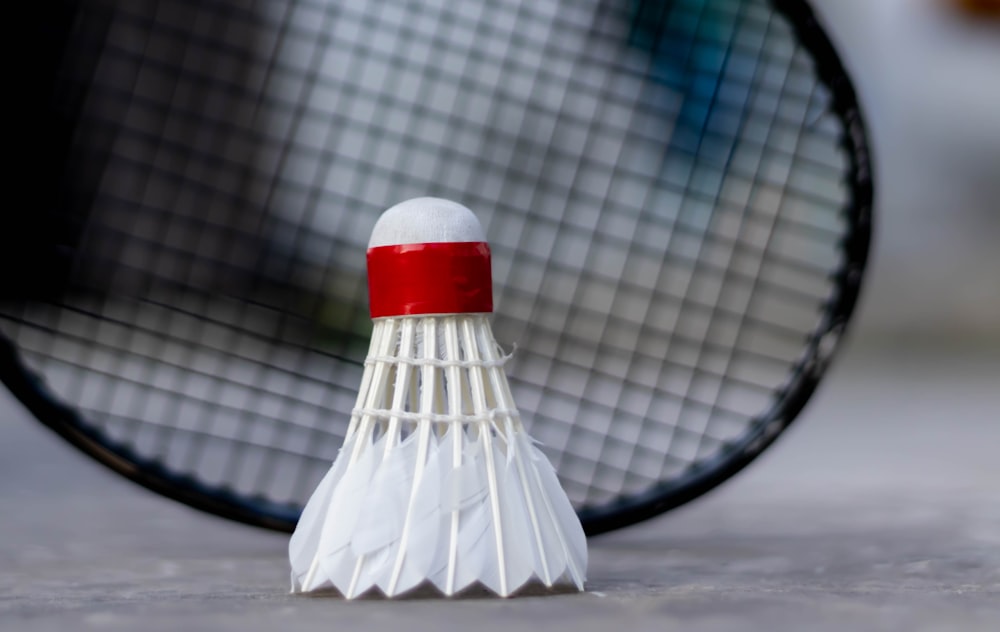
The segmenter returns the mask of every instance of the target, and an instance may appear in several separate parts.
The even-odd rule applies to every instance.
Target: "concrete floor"
[[[1000,369],[1000,348],[903,351],[901,347],[882,348],[865,336],[856,337],[803,418],[751,468],[705,499],[638,527],[592,539],[588,593],[501,601],[492,599],[345,602],[328,598],[293,597],[287,594],[286,538],[208,517],[156,497],[89,462],[30,419],[5,392],[0,404],[4,438],[0,446],[0,630],[130,629],[321,630],[338,629],[507,629],[519,623],[537,629],[605,630],[617,625],[642,630],[908,630],[995,630],[1000,617],[1000,439],[996,377]]]

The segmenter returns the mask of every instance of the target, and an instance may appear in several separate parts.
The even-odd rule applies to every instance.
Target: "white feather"
[[[552,522],[552,526],[549,532],[559,544],[565,556],[567,570],[574,584],[582,591],[588,559],[585,533],[571,504],[562,489],[555,470],[547,458],[526,435],[522,434],[519,439],[523,452],[531,457],[525,459],[537,475],[537,482],[541,489],[541,504]]]
[[[558,535],[554,533],[552,521],[543,509],[540,499],[544,493],[530,469],[525,463],[526,456],[524,446],[516,432],[512,432],[508,435],[514,451],[514,455],[509,466],[517,471],[517,483],[520,488],[531,530],[528,536],[535,552],[539,580],[546,586],[551,588],[564,572],[566,565],[566,556]]]
[[[374,356],[365,369],[355,417],[341,453],[311,497],[289,546],[293,592],[334,586],[350,599],[377,587],[388,596],[400,595],[428,580],[444,595],[453,595],[477,583],[504,597],[533,582],[551,587],[564,582],[583,588],[587,559],[584,533],[550,463],[523,430],[485,314],[377,320],[370,353]]]
[[[293,590],[299,590],[316,562],[316,556],[323,527],[327,520],[328,510],[332,500],[334,490],[341,479],[346,468],[352,442],[346,441],[336,459],[316,488],[306,505],[300,517],[296,529],[289,542],[289,556],[291,564]]]
[[[364,443],[360,446],[354,446],[358,456],[348,467],[334,491],[327,513],[327,518],[319,543],[317,554],[319,565],[328,581],[342,591],[346,588],[345,577],[352,571],[351,562],[354,557],[349,548],[361,510],[362,502],[367,492],[376,464],[376,453],[380,451],[384,437],[374,444]],[[321,586],[321,583],[303,587],[306,590]]]
[[[492,532],[488,496],[488,487],[481,456],[482,447],[480,442],[468,442],[464,432],[456,431],[463,436],[463,461],[461,467],[451,469],[449,479],[446,484],[449,501],[446,506],[447,513],[452,516],[457,512],[458,520],[457,539],[449,545],[454,549],[455,569],[446,568],[444,578],[431,576],[431,581],[446,593],[448,572],[454,573],[451,593],[460,591],[479,579],[487,566],[486,552],[492,537]]]
[[[416,586],[429,577],[432,565],[443,543],[440,534],[442,526],[441,495],[441,465],[436,442],[430,442],[428,449],[427,462],[419,482],[415,487],[410,502],[403,533],[402,548],[397,551],[398,572],[394,567],[392,575],[382,578],[379,582],[379,587],[389,596],[401,594]]]
[[[420,386],[411,385],[411,405],[419,408],[422,417],[416,432],[418,442],[414,478],[411,487],[401,537],[392,572],[387,581],[379,580],[379,586],[388,597],[405,592],[427,578],[439,544],[438,534],[441,524],[440,497],[441,475],[437,443],[433,435],[430,418],[442,403],[443,380],[437,380],[439,372],[434,363],[438,350],[435,321],[431,319],[424,319],[417,333],[417,355],[425,360],[419,373]],[[425,546],[409,546],[410,542],[425,543]]]
[[[412,435],[398,445],[385,451],[383,458],[369,484],[362,500],[357,523],[350,539],[351,552],[358,559],[347,589],[351,596],[362,594],[390,572],[390,567],[400,541],[407,502],[406,492],[412,484],[416,458],[416,438]]]
[[[510,508],[505,511],[510,515],[509,522],[520,530],[515,537],[505,537],[512,555],[518,554],[535,570],[538,577],[546,586],[551,587],[561,574],[565,566],[565,558],[552,540],[551,529],[545,528],[548,523],[539,519],[536,499],[540,497],[541,491],[530,479],[522,459],[527,456],[518,438],[523,432],[519,418],[507,416],[504,423],[504,437],[507,446],[505,488],[511,499]],[[480,328],[477,332],[478,343],[482,350],[484,359],[489,363],[489,382],[494,401],[499,402],[509,410],[514,410],[514,404],[505,375],[499,364],[499,353],[488,329]]]
[[[441,592],[447,594],[449,582],[449,562],[458,537],[452,538],[452,525],[453,519],[457,530],[460,505],[458,503],[459,468],[454,465],[456,452],[454,439],[460,431],[452,423],[440,439],[437,456],[440,464],[438,503],[437,511],[440,515],[440,543],[436,548],[427,577]]]
[[[516,466],[513,461],[517,456],[517,452],[509,447],[507,456],[502,453],[494,442],[494,462],[498,468],[500,514],[506,578],[508,593],[518,589],[530,579],[538,567],[532,541],[531,526],[527,513]]]
[[[351,547],[354,554],[359,556],[369,554],[388,546],[399,539],[406,510],[406,494],[412,483],[416,458],[416,437],[411,435],[398,445],[387,451],[368,485],[361,503],[358,520],[351,538]]]

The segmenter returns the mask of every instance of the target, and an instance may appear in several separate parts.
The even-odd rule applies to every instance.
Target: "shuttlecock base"
[[[444,598],[457,600],[498,598],[497,592],[477,582],[454,594],[448,595],[428,580],[401,594],[387,595],[375,586],[366,592],[350,599],[355,600],[421,600],[426,599],[431,600]],[[505,597],[509,598],[547,596],[575,594],[582,590],[568,578],[549,587],[539,580],[531,580],[511,594]],[[308,597],[323,598],[346,598],[344,593],[329,585],[309,591],[293,588],[292,593]]]

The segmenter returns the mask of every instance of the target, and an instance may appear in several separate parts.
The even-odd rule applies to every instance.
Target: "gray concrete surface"
[[[90,463],[33,421],[5,393],[0,403],[0,630],[291,630],[506,629],[516,625],[532,629],[603,630],[624,626],[639,630],[996,630],[1000,617],[1000,398],[995,377],[1000,373],[1000,348],[906,350],[882,346],[862,333],[852,343],[801,421],[751,468],[707,498],[641,526],[592,539],[589,592],[582,595],[493,599],[342,602],[331,598],[294,597],[287,594],[286,538],[218,520],[158,498]]]

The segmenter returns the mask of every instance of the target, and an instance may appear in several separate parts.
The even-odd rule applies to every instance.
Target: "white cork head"
[[[439,198],[422,197],[408,200],[395,205],[383,212],[373,229],[368,248],[383,246],[426,243],[461,242],[486,242],[482,226],[470,209],[458,203]]]

